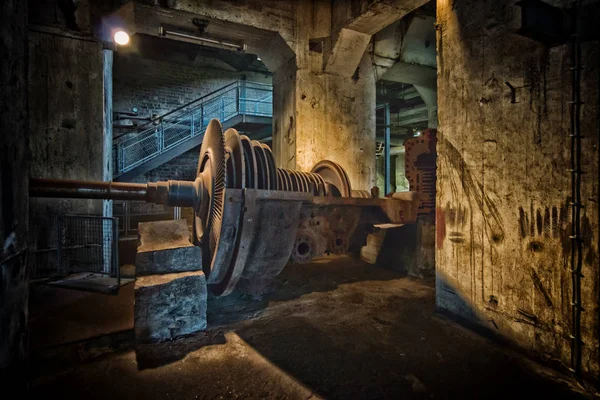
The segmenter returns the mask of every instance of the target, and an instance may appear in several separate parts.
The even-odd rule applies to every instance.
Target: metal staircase
[[[115,140],[113,144],[113,180],[118,181],[128,181],[157,167],[201,144],[205,129],[212,118],[220,119],[224,129],[237,126],[247,128],[259,126],[267,127],[271,126],[273,93],[271,85],[245,81],[236,81],[216,91],[169,112],[141,127],[140,131]]]

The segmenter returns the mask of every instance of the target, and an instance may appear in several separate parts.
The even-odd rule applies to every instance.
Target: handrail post
[[[163,152],[164,146],[164,126],[163,119],[161,118],[158,131],[158,139],[159,141],[158,146],[158,150],[159,154]]]
[[[122,142],[118,145],[120,146],[121,160],[120,172],[123,173],[125,169],[125,152],[126,154],[124,143]]]
[[[116,150],[114,156],[115,156],[117,160],[116,165],[116,171],[113,172],[113,175],[122,173],[123,167],[123,149],[122,142],[118,142],[116,146]]]
[[[200,111],[200,127],[200,131],[202,131],[204,127],[204,104],[201,104]]]
[[[190,128],[191,132],[190,133],[190,137],[194,137],[195,136],[195,132],[194,117],[195,113],[193,109],[190,114]]]
[[[240,87],[239,94],[240,103],[240,107],[239,111],[241,115],[246,113],[246,106],[247,98],[246,87],[247,83],[246,80],[241,80],[240,82],[239,89]]]
[[[236,114],[241,114],[240,101],[240,83],[238,80],[236,87]]]
[[[220,98],[220,115],[221,113],[220,120],[223,121],[224,119],[224,98],[222,95]]]
[[[123,203],[124,224],[124,236],[128,236],[129,235],[130,227],[130,221],[128,201],[124,200]]]

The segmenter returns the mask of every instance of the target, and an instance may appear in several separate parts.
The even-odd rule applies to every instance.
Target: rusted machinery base
[[[211,275],[208,279],[209,286],[215,295],[228,295],[239,284],[240,289],[255,296],[264,292],[289,261],[300,263],[310,262],[314,258],[327,253],[341,254],[359,250],[372,226],[381,223],[391,223],[396,224],[413,223],[416,217],[415,193],[407,193],[399,198],[360,198],[315,196],[309,193],[291,192],[254,189],[226,189],[220,239],[215,262],[229,267],[221,268],[222,276]]]

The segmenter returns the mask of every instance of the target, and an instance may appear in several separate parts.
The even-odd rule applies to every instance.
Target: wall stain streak
[[[554,306],[550,295],[543,284],[539,276],[535,270],[536,269],[534,269],[530,267],[529,269],[530,275],[536,289],[541,293],[545,300],[548,307],[553,308],[554,308]]]
[[[487,194],[484,193],[482,185],[475,181],[471,172],[459,151],[444,137],[440,134],[439,141],[443,150],[440,154],[444,161],[448,163],[452,169],[462,171],[460,184],[466,196],[469,201],[474,201],[477,207],[483,215],[485,223],[495,237],[504,237],[505,232],[503,219],[496,206]]]

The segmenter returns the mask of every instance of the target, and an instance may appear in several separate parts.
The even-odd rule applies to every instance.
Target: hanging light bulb
[[[119,45],[127,45],[129,42],[130,38],[128,33],[122,30],[119,30],[114,33],[113,38],[115,43]]]

